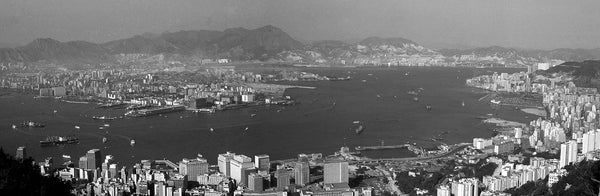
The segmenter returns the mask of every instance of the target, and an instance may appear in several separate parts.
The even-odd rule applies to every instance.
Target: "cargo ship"
[[[134,110],[128,111],[125,115],[125,116],[136,117],[146,116],[155,115],[166,113],[176,112],[185,110],[185,107],[183,106],[165,106],[167,107],[153,108],[148,109]]]
[[[42,128],[40,127],[45,127],[45,125],[41,123],[30,121],[26,122],[21,123],[21,126],[24,127],[34,127],[38,128],[36,127]]]
[[[344,77],[327,76],[326,77],[325,75],[325,79],[329,81],[347,81],[351,79],[350,76]]]
[[[45,139],[46,140],[40,141],[40,144],[42,147],[47,146],[51,146],[65,144],[75,144],[79,143],[79,139],[75,137],[69,136],[50,136]]]

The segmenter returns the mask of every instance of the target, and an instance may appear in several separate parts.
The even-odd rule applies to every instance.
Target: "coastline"
[[[547,114],[545,110],[544,109],[536,108],[524,108],[520,110],[523,112],[529,114],[537,115],[538,116],[543,117],[547,116]]]
[[[526,124],[518,122],[505,120],[504,119],[496,118],[490,118],[483,120],[484,123],[493,124],[494,124],[499,127],[522,127],[526,126]]]

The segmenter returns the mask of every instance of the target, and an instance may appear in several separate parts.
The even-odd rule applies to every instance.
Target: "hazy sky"
[[[600,1],[596,0],[435,0],[288,0],[245,0],[241,1],[219,0],[6,0],[0,0],[0,42],[11,43],[27,43],[36,38],[49,37],[62,41],[81,40],[100,42],[125,38],[146,32],[157,33],[169,31],[209,29],[214,30],[222,30],[232,27],[255,28],[270,24],[281,28],[295,38],[303,40],[317,40],[334,39],[338,40],[361,39],[369,36],[402,37],[427,45],[439,45],[443,44],[477,46],[488,46],[495,45],[528,48],[600,48]]]

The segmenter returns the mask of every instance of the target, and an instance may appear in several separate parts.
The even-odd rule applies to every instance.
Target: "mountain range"
[[[101,43],[93,43],[85,41],[76,41],[62,42],[49,38],[43,38],[37,39],[24,46],[12,48],[0,48],[0,62],[36,62],[40,61],[70,63],[88,63],[117,62],[118,55],[135,54],[143,54],[141,56],[164,55],[170,58],[199,59],[215,59],[224,58],[243,61],[252,60],[273,60],[308,63],[355,63],[359,64],[408,63],[414,63],[476,61],[489,61],[507,64],[524,65],[528,63],[556,59],[566,61],[580,61],[592,59],[600,59],[600,49],[566,49],[544,50],[521,50],[496,46],[463,50],[455,49],[447,49],[433,50],[425,47],[411,40],[400,38],[392,38],[370,37],[354,43],[332,40],[315,42],[306,44],[299,42],[282,30],[274,26],[268,25],[257,29],[234,28],[218,31],[203,30],[191,31],[167,32],[160,34],[153,34],[147,33],[123,39]]]

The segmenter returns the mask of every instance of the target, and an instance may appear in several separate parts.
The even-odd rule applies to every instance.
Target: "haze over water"
[[[0,145],[11,154],[18,146],[27,145],[27,153],[38,161],[52,155],[58,164],[62,154],[70,155],[74,163],[90,149],[99,148],[103,155],[113,154],[118,162],[130,165],[143,159],[167,159],[174,161],[194,157],[199,153],[205,156],[211,164],[216,164],[216,154],[230,151],[251,156],[259,154],[269,154],[272,160],[294,158],[299,153],[316,153],[331,154],[342,146],[357,146],[380,145],[382,140],[388,145],[410,142],[425,146],[440,145],[430,140],[445,130],[450,132],[444,136],[446,143],[472,142],[473,137],[490,137],[494,125],[485,124],[475,117],[493,113],[499,118],[527,123],[528,119],[538,118],[510,107],[492,109],[488,102],[479,102],[479,98],[485,95],[482,91],[464,85],[465,79],[483,73],[487,70],[459,68],[418,68],[403,67],[390,69],[370,68],[306,68],[305,71],[332,76],[352,76],[351,81],[283,82],[288,84],[318,87],[314,89],[288,89],[285,93],[301,103],[294,106],[264,106],[225,111],[212,114],[195,114],[190,112],[174,113],[158,116],[102,121],[91,119],[93,115],[117,115],[123,113],[123,109],[95,109],[96,104],[71,104],[52,99],[33,99],[31,95],[4,96],[0,98],[0,117]],[[80,140],[80,144],[40,148],[39,141],[50,135],[76,135]],[[13,131],[10,125],[30,120],[45,123],[46,128],[19,128]],[[367,152],[367,156],[374,157],[407,156],[411,153],[403,151]],[[353,121],[361,121],[366,128],[359,136],[354,131]],[[423,88],[416,103],[406,92]],[[97,128],[106,123],[111,125],[102,131]],[[521,70],[510,69],[493,71],[513,72]],[[137,141],[134,147],[129,146],[130,139]],[[427,103],[434,108],[430,111],[425,110]],[[106,137],[108,141],[102,144],[102,137]],[[81,126],[79,131],[73,126]],[[460,105],[464,100],[465,106]]]

